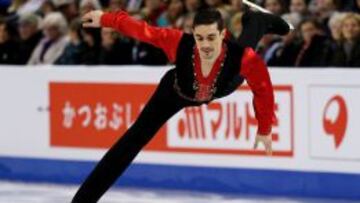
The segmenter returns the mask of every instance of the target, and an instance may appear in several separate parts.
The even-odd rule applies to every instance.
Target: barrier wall
[[[348,69],[270,69],[275,92],[277,119],[273,127],[273,157],[265,156],[263,149],[252,150],[257,126],[252,105],[252,94],[250,88],[245,85],[229,96],[200,107],[186,109],[178,113],[165,125],[137,158],[133,164],[116,185],[180,189],[235,193],[360,199],[360,104],[360,71]],[[154,68],[131,66],[127,67],[72,68],[60,67],[25,68],[0,67],[0,179],[12,180],[66,183],[80,183],[106,151],[134,121],[155,88],[162,75],[169,69],[168,67]]]

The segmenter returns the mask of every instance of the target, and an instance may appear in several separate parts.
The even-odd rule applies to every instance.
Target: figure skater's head
[[[193,25],[193,35],[195,39],[197,47],[199,51],[201,59],[206,60],[212,60],[216,59],[219,55],[221,51],[222,44],[226,34],[224,27],[224,22],[221,14],[218,10],[214,9],[205,9],[201,10],[195,15]]]

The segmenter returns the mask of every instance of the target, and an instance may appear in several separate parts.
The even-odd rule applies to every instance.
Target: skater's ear
[[[223,41],[227,36],[227,34],[228,34],[226,29],[224,29],[220,32],[220,36]]]

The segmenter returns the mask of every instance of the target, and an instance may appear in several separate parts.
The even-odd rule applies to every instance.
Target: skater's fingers
[[[270,156],[272,155],[272,143],[270,142],[266,142],[268,143],[264,143],[266,152],[267,155]]]

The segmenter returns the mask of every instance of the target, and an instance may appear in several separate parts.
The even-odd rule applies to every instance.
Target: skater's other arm
[[[148,43],[162,49],[166,54],[168,58],[171,62],[175,62],[177,48],[182,36],[183,32],[179,30],[167,28],[163,28],[155,27],[150,25],[144,21],[136,19],[128,15],[125,11],[112,12],[92,11],[82,17],[84,27],[110,27],[115,29],[119,32],[126,36],[134,38],[140,41]]]
[[[262,59],[258,56],[252,48],[245,48],[241,63],[241,70],[240,74],[245,78],[253,93],[253,102],[255,113],[256,118],[258,121],[258,134],[264,135],[268,135],[271,131],[273,121],[274,117],[274,100],[273,89],[269,74],[266,65]]]
[[[256,118],[258,122],[258,130],[255,145],[255,149],[258,142],[264,142],[267,154],[271,154],[271,133],[273,121],[275,119],[274,106],[274,96],[273,89],[269,74],[266,66],[264,62],[255,52],[252,48],[247,48],[244,50],[244,54],[242,58],[240,75],[245,78],[253,93],[253,104]]]

